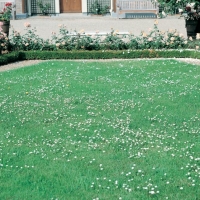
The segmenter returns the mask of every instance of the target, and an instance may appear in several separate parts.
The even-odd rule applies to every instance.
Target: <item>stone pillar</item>
[[[18,13],[22,13],[22,0],[16,0],[16,11],[17,15]]]
[[[55,13],[58,14],[60,13],[60,0],[55,0]]]
[[[22,13],[26,13],[27,11],[27,4],[26,0],[22,0]]]
[[[112,11],[116,12],[116,0],[112,0],[111,7],[112,7]]]
[[[31,0],[27,0],[27,10],[28,16],[31,16]]]
[[[83,14],[87,14],[87,0],[82,0],[82,12]]]
[[[28,0],[16,0],[16,18],[26,18],[27,16],[27,6],[26,1]]]

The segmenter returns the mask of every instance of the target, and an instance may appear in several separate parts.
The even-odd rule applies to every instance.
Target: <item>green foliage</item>
[[[20,53],[18,52],[10,52],[12,53],[0,55],[0,65],[5,65],[9,63],[14,62],[21,60],[20,55],[19,57]]]
[[[175,30],[170,30],[165,32],[158,29],[157,24],[154,24],[154,29],[150,29],[149,33],[142,32],[140,36],[138,37],[134,37],[131,35],[129,39],[129,48],[132,49],[181,49],[187,46],[187,41],[182,37],[184,36],[180,34]]]
[[[30,26],[30,24],[25,24],[26,30],[26,32],[23,36],[20,32],[13,30],[12,29],[12,33],[10,35],[10,41],[9,39],[10,45],[10,50],[13,51],[17,51],[21,50],[25,51],[34,50],[41,50],[45,49],[46,50],[51,50],[56,48],[52,47],[49,41],[50,40],[45,40],[41,38],[36,34],[37,32],[36,28],[31,29]]]
[[[1,55],[2,51],[4,51],[8,50],[8,48],[10,44],[9,40],[6,34],[0,30],[0,53]]]
[[[115,58],[119,59],[123,59],[144,58],[195,58],[200,59],[200,51],[181,50],[136,50],[116,51],[103,50],[101,51],[68,51],[70,52],[62,51],[55,51],[51,52],[47,51],[34,51],[20,52],[20,56],[24,59],[30,60],[33,59],[40,59],[44,60],[49,59],[111,59]]]
[[[88,35],[85,35],[83,31],[79,33],[76,31],[75,31],[72,33],[69,32],[64,25],[61,25],[60,28],[59,33],[58,35],[54,34],[52,36],[51,44],[54,45],[55,49],[64,49],[68,51],[75,50],[97,50],[101,49],[100,46],[100,36],[92,37]]]
[[[47,199],[87,200],[94,199],[103,199],[115,200],[120,199],[131,200],[162,199],[177,200],[196,200],[200,197],[199,182],[200,166],[199,162],[200,116],[199,110],[200,104],[199,85],[200,81],[199,66],[188,64],[171,59],[154,60],[150,59],[143,60],[91,61],[61,61],[49,60],[33,66],[0,73],[0,98],[1,102],[0,119],[1,146],[0,151],[0,172],[1,176],[0,187],[0,199],[32,199],[36,200]],[[142,52],[148,55],[149,50]],[[156,54],[153,49],[151,55]]]
[[[102,40],[102,49],[116,50],[120,50],[127,49],[128,47],[128,46],[124,40],[127,37],[124,35],[123,34],[121,38],[116,31],[112,30],[111,33],[107,34],[105,38],[105,39]]]
[[[38,59],[42,60],[59,59],[115,59],[113,58],[120,59],[124,59],[145,58],[191,58],[200,59],[200,52],[198,51],[186,50],[123,50],[119,51],[111,50],[88,51],[84,50],[74,51],[68,51],[60,50],[58,51],[27,51],[13,52],[8,54],[4,54],[0,56],[0,65],[6,64],[12,62],[19,60],[33,60]],[[13,57],[14,55],[14,60],[9,57]]]
[[[187,41],[182,34],[179,34],[176,30],[172,30],[163,32],[158,29],[157,24],[154,24],[154,28],[146,33],[142,32],[140,36],[136,36],[132,34],[124,35],[118,34],[118,31],[113,30],[109,33],[105,35],[100,35],[97,33],[93,35],[87,35],[84,31],[78,32],[77,31],[71,32],[66,29],[66,26],[62,25],[60,27],[59,34],[52,34],[51,40],[45,40],[39,37],[36,33],[36,29],[31,29],[29,25],[26,26],[26,30],[27,32],[23,35],[13,30],[13,31],[10,37],[10,42],[11,50],[21,50],[25,51],[32,50],[58,50],[60,49],[69,51],[74,50],[107,50],[146,49],[179,49],[187,47]]]
[[[97,33],[93,35],[87,35],[83,30],[79,32],[75,31],[73,33],[68,31],[64,25],[60,26],[59,34],[52,33],[52,39],[45,40],[39,37],[36,33],[36,29],[31,27],[30,23],[25,23],[26,33],[23,35],[13,29],[9,40],[5,39],[6,42],[9,42],[8,46],[10,51],[21,51],[20,53],[21,59],[90,59],[94,59],[131,58],[141,58],[164,57],[184,57],[199,58],[199,53],[200,41],[190,39],[186,40],[183,35],[174,30],[165,31],[165,32],[159,30],[155,21],[154,28],[146,32],[143,31],[138,37],[132,34],[126,35],[119,35],[117,31],[112,30],[111,33],[104,35],[100,35]],[[195,51],[189,51],[183,49],[195,49]]]
[[[108,5],[102,6],[99,2],[98,0],[95,0],[94,4],[93,2],[92,4],[89,10],[90,10],[91,13],[98,15],[104,15],[108,13],[109,11],[109,6]]]
[[[0,21],[10,21],[11,16],[12,12],[13,6],[11,2],[7,2],[6,4],[5,2],[5,6],[0,13]]]
[[[43,0],[41,0],[37,2],[37,5],[40,9],[43,15],[47,15],[49,11],[50,7],[51,9],[51,4],[49,3],[45,3],[41,1]]]
[[[194,4],[194,9],[198,9],[196,8],[200,5],[200,1],[198,0],[157,0],[157,1],[159,4],[164,10],[167,14],[176,14],[177,10],[178,9],[182,9],[184,13],[185,12],[185,8],[187,4],[194,3],[195,5]],[[155,2],[153,0],[151,1]]]
[[[194,40],[190,37],[191,40],[189,41],[187,45],[189,49],[194,49],[199,50],[200,48],[200,40],[199,39],[195,40]]]

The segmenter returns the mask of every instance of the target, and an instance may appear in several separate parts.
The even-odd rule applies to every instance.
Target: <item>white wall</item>
[[[87,0],[82,0],[82,13],[86,13],[87,11]]]
[[[59,13],[60,13],[60,0],[55,0],[55,10],[56,14]]]

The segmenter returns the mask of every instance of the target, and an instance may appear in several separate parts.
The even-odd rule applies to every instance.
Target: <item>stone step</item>
[[[154,12],[134,12],[130,11],[132,12],[127,12],[111,13],[112,18],[113,17],[116,17],[122,19],[153,19],[157,18],[157,14]]]
[[[154,13],[125,13],[122,17],[124,16],[124,18],[131,19],[145,19],[150,18],[148,19],[157,18],[157,15]]]

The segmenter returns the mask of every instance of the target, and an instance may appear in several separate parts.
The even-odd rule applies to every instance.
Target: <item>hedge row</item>
[[[41,60],[58,59],[115,59],[124,59],[145,58],[193,58],[200,59],[200,51],[190,50],[136,50],[131,50],[133,51],[126,50],[128,51],[28,51],[14,52],[7,54],[0,55],[0,65],[4,65],[12,62],[24,60],[33,60],[37,59]]]

